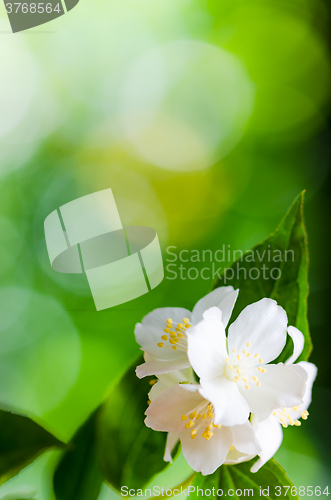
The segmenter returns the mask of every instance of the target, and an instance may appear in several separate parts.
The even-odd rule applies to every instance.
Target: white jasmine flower
[[[218,288],[199,300],[195,306],[192,313],[186,309],[182,308],[160,308],[153,311],[143,318],[142,323],[138,323],[135,328],[135,335],[137,340],[145,354],[145,363],[137,367],[136,373],[139,378],[149,375],[164,373],[189,367],[190,365],[187,355],[187,332],[190,327],[201,321],[204,311],[214,306],[222,310],[224,324],[226,325],[229,320],[238,294],[238,290],[234,290],[232,286]]]
[[[317,374],[317,367],[312,363],[303,361],[294,366],[299,366],[304,369],[307,374],[307,378],[306,387],[302,403],[296,406],[290,407],[285,407],[274,409],[268,417],[260,422],[257,415],[252,415],[252,422],[258,439],[261,445],[262,449],[259,454],[260,458],[251,469],[252,472],[256,472],[274,455],[281,445],[283,437],[282,427],[286,428],[289,426],[301,426],[300,419],[306,420],[309,414],[307,410],[311,402],[312,396],[312,387]],[[294,350],[293,354],[286,362],[287,365],[291,365],[301,353],[304,345],[304,338],[301,332],[294,327],[290,327],[291,336],[294,342]]]
[[[201,387],[200,392],[215,408],[215,423],[227,426],[240,425],[246,422],[250,413],[256,413],[260,421],[266,418],[274,408],[298,406],[302,403],[307,375],[306,371],[299,365],[267,364],[280,354],[286,344],[287,326],[287,316],[284,310],[273,300],[265,298],[246,307],[229,327],[228,340],[225,335],[225,328],[222,322],[222,312],[214,306],[203,314],[203,319],[188,332],[188,357],[194,370],[200,378]]]
[[[162,392],[168,388],[181,383],[196,383],[194,377],[193,371],[191,367],[186,369],[174,371],[164,374],[159,374],[157,379],[153,385],[151,390],[149,393],[149,404],[155,400]],[[164,460],[172,463],[172,458],[171,453],[177,443],[179,439],[179,434],[176,432],[169,432],[167,436],[165,451],[164,456]]]
[[[195,471],[200,472],[204,475],[213,473],[219,466],[223,464],[230,449],[241,454],[254,456],[261,450],[252,427],[248,420],[241,426],[226,427],[215,423],[215,416],[214,409],[211,403],[202,397],[199,391],[199,384],[181,384],[169,388],[162,392],[151,404],[146,412],[146,425],[157,431],[169,432],[171,442],[167,443],[170,450],[179,437],[183,454],[188,463]]]
[[[154,401],[163,391],[170,387],[183,383],[196,383],[194,376],[193,371],[191,367],[182,370],[178,370],[163,374],[159,374],[154,382],[150,391],[148,395],[150,402]]]

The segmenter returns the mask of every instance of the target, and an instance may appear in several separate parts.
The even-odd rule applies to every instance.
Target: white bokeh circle
[[[226,51],[209,44],[195,41],[184,40],[170,42],[152,49],[137,60],[132,66],[122,92],[121,113],[121,125],[125,137],[134,147],[137,154],[148,162],[165,169],[179,171],[199,170],[208,167],[226,155],[240,139],[253,109],[254,99],[254,87],[241,63],[232,55]]]

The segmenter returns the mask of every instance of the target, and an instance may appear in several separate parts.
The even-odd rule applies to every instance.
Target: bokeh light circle
[[[40,416],[54,408],[61,403],[77,380],[81,365],[81,344],[78,332],[71,318],[58,301],[54,299],[31,290],[18,287],[5,287],[0,289],[0,313],[5,322],[1,324],[0,339],[0,398],[3,404],[26,411],[30,411]]]
[[[170,42],[153,49],[138,59],[132,67],[123,90],[122,103],[121,122],[126,139],[134,146],[136,153],[146,161],[164,169],[179,171],[189,171],[202,169],[208,167],[227,154],[238,142],[252,112],[254,100],[254,87],[241,63],[231,54],[210,44],[187,40]]]

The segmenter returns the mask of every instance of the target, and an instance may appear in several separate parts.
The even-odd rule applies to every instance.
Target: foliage
[[[232,285],[235,289],[239,288],[240,292],[236,303],[232,320],[236,318],[242,309],[249,304],[259,300],[264,297],[269,297],[276,300],[287,312],[289,325],[295,326],[304,333],[305,341],[304,349],[299,359],[303,360],[308,358],[312,348],[307,317],[308,282],[307,278],[308,260],[307,238],[303,215],[303,209],[304,191],[296,199],[276,230],[267,239],[248,251],[228,268],[215,283],[214,288],[226,285]],[[289,340],[278,361],[285,361],[291,353],[292,341]],[[266,273],[265,268],[277,270],[272,274],[275,278]],[[262,278],[264,272],[267,279]],[[259,275],[259,279],[253,278]],[[233,273],[228,271],[232,269]]]
[[[207,476],[202,476],[200,473],[196,475],[192,484],[197,489],[189,496],[193,498],[198,497],[196,493],[198,487],[205,490],[215,488],[215,492],[219,489],[223,491],[223,495],[228,496],[228,490],[234,490],[232,498],[236,500],[243,496],[261,497],[261,491],[264,491],[263,498],[275,500],[278,498],[299,499],[295,492],[293,483],[290,481],[282,467],[273,459],[270,460],[257,472],[253,474],[249,470],[256,460],[253,460],[236,465],[222,465],[214,474]]]
[[[5,482],[34,460],[38,455],[47,449],[54,447],[60,447],[65,446],[58,439],[44,429],[30,418],[7,411],[0,410],[0,427],[4,431],[0,433],[0,472],[1,482]]]

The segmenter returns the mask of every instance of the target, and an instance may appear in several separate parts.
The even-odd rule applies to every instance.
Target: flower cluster
[[[156,375],[158,379],[149,394],[150,404],[146,412],[146,425],[154,430],[168,432],[164,459],[171,462],[171,452],[179,439],[184,457],[193,469],[205,475],[213,473],[223,463],[234,464],[260,456],[251,469],[254,473],[275,454],[282,441],[282,427],[302,425],[300,419],[307,420],[312,388],[317,371],[314,364],[306,362],[294,363],[303,350],[304,338],[301,332],[293,326],[287,326],[287,314],[274,300],[265,298],[246,307],[229,327],[227,336],[225,331],[239,292],[230,286],[216,289],[200,300],[191,312],[182,308],[162,308],[152,311],[135,328],[136,339],[144,352],[145,363],[137,367],[136,373],[139,378],[149,375]],[[292,338],[294,347],[293,354],[285,363],[272,364],[282,351],[288,335]]]

